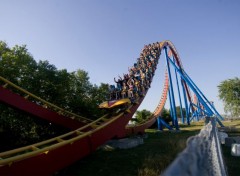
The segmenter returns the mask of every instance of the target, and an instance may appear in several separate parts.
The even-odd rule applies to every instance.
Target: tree
[[[88,118],[94,119],[99,118],[102,114],[102,113],[98,107],[99,104],[106,100],[105,97],[107,96],[108,92],[108,84],[103,84],[103,83],[99,86],[91,84],[89,80],[88,72],[84,71],[85,70],[78,69],[77,72],[73,72],[72,74],[73,76],[71,82],[71,94],[69,97],[69,102],[68,106],[71,111],[72,111]]]
[[[88,118],[97,119],[103,114],[98,107],[99,104],[104,101],[108,93],[108,84],[101,84],[100,86],[94,85],[90,83],[88,73],[85,71],[80,69],[75,72],[68,73],[66,69],[59,70],[52,64],[47,61],[42,61],[36,62],[32,56],[27,50],[26,45],[20,46],[17,45],[10,49],[5,42],[0,41],[0,75],[5,78],[41,98],[62,108]],[[43,140],[66,132],[66,129],[50,124],[42,119],[34,118],[22,112],[10,108],[10,107],[0,104],[0,139],[4,139],[6,146],[1,145],[0,149],[5,150],[5,147],[11,148],[14,145],[18,147],[24,145]],[[22,95],[22,93],[17,91],[14,89],[13,91]],[[11,90],[12,89],[9,85],[7,88]],[[1,81],[0,85],[4,85]]]
[[[221,82],[218,87],[219,94],[219,98],[224,102],[224,108],[225,112],[230,112],[232,116],[239,117],[240,115],[240,79],[236,77],[233,79],[229,79]]]
[[[162,111],[161,116],[167,123],[171,122],[172,120],[170,113],[170,110],[168,110],[164,108]]]
[[[53,77],[57,69],[46,61],[41,61],[38,63],[34,60],[32,56],[28,51],[25,45],[21,46],[17,45],[10,49],[5,42],[0,41],[0,75],[14,83],[19,86],[47,100],[53,100],[52,98],[55,96],[54,91],[48,91],[55,88],[52,88],[56,85],[52,82],[57,77]],[[15,147],[19,147],[23,145],[38,142],[36,141],[47,139],[54,136],[59,135],[67,130],[60,127],[60,128],[41,119],[34,118],[29,115],[4,105],[0,103],[0,132],[1,140],[4,136],[5,146],[1,144],[1,150],[6,150],[6,148],[10,149]],[[52,74],[48,74],[46,68],[52,69]],[[15,93],[19,93],[20,95],[23,94],[15,89],[14,90]],[[40,75],[46,75],[41,79]],[[53,78],[49,81],[47,78],[49,77]],[[13,88],[9,86],[7,88],[11,90]],[[42,67],[42,65],[47,65],[46,67]],[[52,97],[48,98],[50,94]]]
[[[31,85],[27,83],[34,81],[32,80],[34,80],[33,74],[34,72],[37,68],[37,64],[36,62],[31,55],[27,50],[25,45],[21,46],[16,45],[16,46],[11,49],[9,48],[8,47],[6,43],[0,41],[0,59],[1,57],[0,64],[0,75],[18,85],[22,85],[20,86],[27,89],[30,88],[26,86]]]
[[[135,118],[134,122],[135,121],[138,123],[140,123],[147,119],[148,117],[152,115],[153,114],[149,111],[145,109],[144,109],[140,111],[136,111]]]
[[[181,118],[181,110],[180,106],[177,106],[176,109],[176,113],[178,118]],[[182,108],[182,113],[183,117],[184,117],[186,113],[186,109],[184,108]]]

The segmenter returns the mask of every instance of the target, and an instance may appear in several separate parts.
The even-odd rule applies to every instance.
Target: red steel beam
[[[47,109],[30,101],[19,95],[11,91],[0,86],[0,102],[8,105],[16,109],[23,111],[36,117],[38,117],[46,120],[52,123],[68,128],[72,130],[76,129],[86,124],[84,123],[59,114],[49,109]]]

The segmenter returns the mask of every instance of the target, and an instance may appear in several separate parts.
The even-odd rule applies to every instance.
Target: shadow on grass
[[[109,175],[120,176],[155,176],[161,174],[167,167],[186,146],[186,141],[188,137],[198,134],[200,130],[184,131],[179,132],[173,132],[165,131],[160,133],[155,131],[147,132],[148,137],[144,140],[144,144],[138,146],[134,148],[128,149],[115,149],[112,151],[106,151],[99,149],[90,155],[75,163],[69,167],[59,172],[57,175],[61,176],[64,175],[73,175],[96,176],[105,176]]]
[[[240,157],[236,157],[231,155],[231,147],[228,147],[224,145],[222,145],[222,150],[224,159],[228,173],[229,176],[239,176],[240,174]]]
[[[222,145],[222,151],[224,159],[225,165],[226,163],[226,167],[229,176],[239,176],[240,174],[240,157],[236,157],[231,155],[231,147],[228,147],[224,145]],[[224,122],[224,125],[227,127],[229,127],[229,130],[226,131],[229,137],[233,137],[240,136],[240,121],[238,120],[234,120],[232,121],[228,121]],[[230,127],[234,127],[233,129]]]

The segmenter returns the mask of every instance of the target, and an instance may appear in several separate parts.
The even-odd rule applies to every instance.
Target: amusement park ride
[[[49,175],[70,165],[94,151],[107,141],[113,138],[122,138],[132,134],[144,133],[145,129],[151,127],[158,119],[158,124],[165,124],[161,117],[161,113],[165,105],[168,96],[169,99],[172,121],[172,126],[167,128],[179,130],[177,113],[176,112],[176,96],[173,88],[174,84],[173,77],[174,75],[177,88],[177,94],[180,106],[182,123],[190,124],[193,119],[199,119],[205,117],[216,116],[220,126],[222,126],[221,120],[223,119],[212,104],[204,95],[184,70],[179,56],[173,44],[169,41],[164,41],[159,43],[155,43],[155,51],[157,48],[157,62],[163,50],[165,56],[167,68],[166,67],[164,86],[160,101],[152,115],[143,122],[135,125],[127,125],[144,99],[148,89],[146,89],[143,96],[138,96],[133,102],[128,98],[119,99],[103,102],[99,107],[110,110],[107,114],[94,121],[88,119],[64,110],[46,101],[15,85],[1,76],[0,81],[5,83],[0,88],[0,102],[12,107],[28,113],[39,118],[42,118],[51,122],[65,127],[71,129],[71,132],[62,135],[51,139],[27,146],[0,153],[0,175],[17,175],[20,173],[23,175]],[[14,93],[14,89],[22,92],[25,96]],[[183,111],[183,106],[186,110],[184,115]],[[79,120],[75,120],[76,116]]]

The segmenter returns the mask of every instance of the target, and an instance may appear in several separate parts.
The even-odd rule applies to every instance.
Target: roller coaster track
[[[155,121],[157,116],[161,113],[167,98],[168,83],[168,79],[166,75],[165,80],[164,89],[160,101],[151,117],[146,122],[134,127],[126,126],[142,102],[145,97],[140,97],[137,101],[137,103],[129,106],[124,112],[120,112],[113,116],[107,114],[97,120],[90,122],[88,121],[86,125],[60,136],[41,142],[24,147],[0,153],[0,175],[19,175],[20,172],[23,175],[50,175],[59,170],[66,167],[87,155],[94,151],[108,140],[114,137],[124,137],[131,132],[137,133],[150,126]],[[29,112],[28,108],[20,107],[20,105],[13,102],[8,99],[7,96],[11,96],[13,98],[17,98],[17,101],[23,101],[23,99],[19,100],[20,99],[8,92],[6,88],[9,85],[16,87],[2,78],[0,79],[6,83],[3,87],[0,87],[0,100],[5,103],[37,116],[40,116],[35,112]],[[182,64],[174,46],[170,41],[164,41],[159,44],[159,57],[162,49],[165,47],[169,47],[175,57],[176,62],[180,69],[182,68]],[[47,103],[25,91],[22,91],[27,95],[37,99],[45,104]],[[186,84],[185,85],[189,100],[191,100],[191,96]],[[62,112],[62,109],[57,109]],[[47,106],[52,105],[48,103]]]
[[[140,123],[139,123],[132,125],[128,125],[126,126],[126,130],[128,135],[135,134],[143,134],[145,130],[146,129],[150,127],[155,123],[156,119],[160,116],[163,109],[165,105],[167,98],[169,86],[168,74],[166,70],[165,74],[165,78],[163,91],[160,99],[159,103],[155,109],[152,115],[150,116],[145,120]]]
[[[4,85],[0,87],[0,102],[4,103],[12,107],[20,110],[37,117],[42,118],[56,124],[69,128],[73,130],[92,122],[92,120],[86,118],[65,110],[53,104],[48,102],[29,92],[16,85],[11,82],[0,76],[0,80]],[[14,93],[13,91],[17,92],[19,93]],[[10,89],[11,87],[12,91]],[[77,119],[79,120],[74,120]]]

